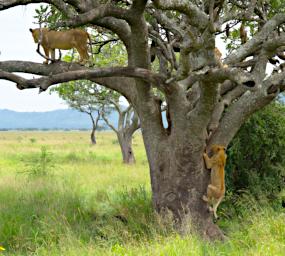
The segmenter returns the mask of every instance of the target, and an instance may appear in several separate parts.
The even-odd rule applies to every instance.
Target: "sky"
[[[33,40],[29,28],[34,28],[39,27],[32,22],[36,21],[33,17],[35,14],[34,8],[39,5],[29,5],[27,6],[22,6],[14,7],[4,11],[0,11],[0,61],[15,60],[19,60],[39,62],[43,63],[43,59],[36,51],[37,46]],[[35,111],[39,112],[67,108],[67,105],[55,94],[49,94],[49,92],[38,93],[38,89],[17,90],[15,83],[3,80],[0,80],[0,109],[8,109],[18,111]]]

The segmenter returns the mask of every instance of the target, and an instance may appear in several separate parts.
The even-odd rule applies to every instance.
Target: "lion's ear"
[[[32,34],[33,30],[31,27],[29,30]]]

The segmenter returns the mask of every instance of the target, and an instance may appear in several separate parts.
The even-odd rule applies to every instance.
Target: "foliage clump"
[[[238,133],[230,144],[227,151],[228,159],[226,168],[227,176],[226,182],[228,189],[234,193],[247,190],[257,199],[276,199],[280,191],[285,188],[285,172],[284,168],[285,164],[285,105],[279,102],[275,102],[256,113],[249,119],[245,123],[241,128]]]
[[[25,166],[24,171],[23,171],[19,173],[24,173],[31,177],[37,177],[50,176],[52,173],[52,171],[55,167],[55,161],[52,152],[49,151],[46,146],[42,146],[41,149],[40,153],[38,153],[34,155],[32,155],[32,157],[22,159],[22,163],[23,162]]]

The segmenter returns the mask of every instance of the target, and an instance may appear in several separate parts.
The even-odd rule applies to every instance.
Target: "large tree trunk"
[[[132,147],[132,134],[130,134],[124,133],[119,131],[118,133],[117,131],[117,135],[121,150],[123,159],[123,163],[128,164],[134,164],[135,162],[135,158]]]
[[[209,182],[209,170],[205,169],[202,155],[204,151],[189,142],[186,137],[184,143],[170,139],[161,141],[155,151],[149,150],[148,154],[150,165],[152,191],[153,195],[153,204],[155,208],[159,213],[164,214],[170,211],[177,223],[181,225],[182,233],[188,230],[183,230],[185,221],[191,221],[193,229],[198,231],[203,237],[213,239],[224,239],[222,231],[213,222],[213,215],[209,212],[207,204],[202,200],[202,196],[206,194],[207,186]]]
[[[162,215],[170,211],[184,233],[184,228],[190,225],[184,225],[184,221],[190,221],[194,230],[198,231],[202,236],[208,239],[223,239],[224,235],[217,225],[213,224],[213,215],[208,209],[208,204],[201,199],[205,195],[210,181],[210,172],[205,167],[203,158],[203,154],[206,150],[208,136],[206,128],[210,120],[213,104],[216,100],[216,95],[217,85],[208,83],[200,92],[202,98],[211,103],[197,105],[196,109],[188,114],[187,99],[181,93],[180,87],[168,97],[169,101],[168,108],[169,113],[168,128],[164,129],[162,123],[159,102],[155,108],[155,103],[149,101],[139,109],[143,137],[150,167],[150,171],[152,190],[154,208]]]

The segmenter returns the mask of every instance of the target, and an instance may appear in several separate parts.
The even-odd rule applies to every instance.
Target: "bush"
[[[29,159],[22,159],[25,165],[25,170],[20,173],[25,173],[33,177],[46,176],[50,176],[52,171],[55,167],[53,155],[51,152],[49,152],[45,146],[41,146],[41,152],[38,154]]]
[[[226,171],[227,175],[227,189],[235,193],[242,190],[247,190],[258,199],[265,199],[259,197],[261,195],[274,200],[280,191],[285,188],[285,173],[284,169],[285,159],[285,105],[279,102],[275,102],[253,115],[243,126],[230,144],[227,152],[228,156]]]

